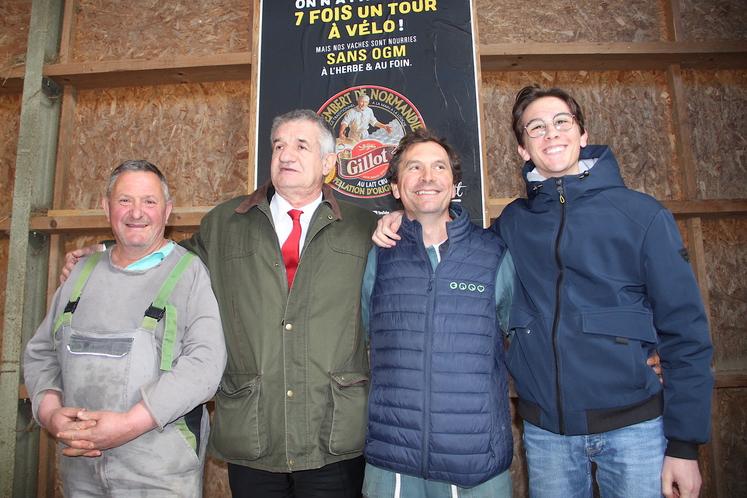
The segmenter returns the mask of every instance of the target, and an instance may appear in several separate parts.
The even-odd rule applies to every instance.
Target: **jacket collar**
[[[276,191],[269,180],[266,183],[250,194],[235,208],[235,212],[239,214],[246,214],[252,208],[264,203],[268,203]],[[336,220],[342,220],[342,214],[338,202],[334,195],[332,188],[325,184],[322,185],[322,203],[326,202],[330,207]]]
[[[449,209],[453,220],[447,222],[446,226],[448,241],[453,242],[457,241],[463,238],[468,234],[471,222],[468,212],[458,203],[451,202]],[[403,235],[422,243],[422,225],[416,220],[411,220],[404,215],[400,231]]]
[[[531,181],[527,179],[528,173],[536,168],[532,161],[527,161],[524,165],[522,172],[526,185],[528,199],[538,201],[542,199],[549,201],[557,201],[559,194],[559,184],[562,185],[563,194],[566,200],[573,200],[588,193],[614,187],[624,187],[624,183],[619,171],[619,166],[610,148],[605,145],[589,145],[581,149],[579,160],[595,161],[593,166],[580,174],[568,175],[558,178],[549,178],[543,181]]]

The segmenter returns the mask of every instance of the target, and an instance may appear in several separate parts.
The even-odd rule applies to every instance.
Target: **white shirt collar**
[[[292,220],[287,213],[292,209],[300,209],[303,213],[300,218],[301,228],[301,237],[299,246],[299,250],[303,250],[304,240],[313,214],[321,203],[323,198],[321,192],[315,200],[299,208],[295,208],[286,200],[279,193],[275,192],[270,202],[270,209],[273,222],[280,246],[282,246],[292,230]]]

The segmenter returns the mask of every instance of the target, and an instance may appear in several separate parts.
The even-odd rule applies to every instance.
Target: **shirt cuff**
[[[690,460],[697,460],[698,456],[698,444],[675,440],[668,440],[668,442],[665,454],[667,456]]]

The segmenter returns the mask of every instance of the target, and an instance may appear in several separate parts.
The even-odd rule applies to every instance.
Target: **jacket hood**
[[[539,199],[545,196],[554,201],[559,197],[558,182],[562,179],[563,195],[568,200],[572,200],[587,193],[614,187],[625,187],[624,182],[620,174],[618,164],[610,148],[605,145],[589,145],[581,149],[579,160],[592,163],[587,170],[577,174],[567,175],[557,178],[553,177],[540,181],[533,181],[528,179],[528,174],[536,168],[532,161],[527,161],[522,168],[522,176],[526,184],[527,198],[531,200]]]

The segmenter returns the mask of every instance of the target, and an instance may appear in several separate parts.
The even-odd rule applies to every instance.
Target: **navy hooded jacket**
[[[505,240],[514,258],[517,275],[510,321],[512,340],[506,359],[519,397],[519,414],[528,422],[558,434],[575,435],[605,432],[663,415],[668,456],[696,459],[698,445],[709,438],[712,377],[710,366],[712,352],[705,311],[679,232],[671,213],[652,197],[626,188],[610,148],[589,145],[581,150],[581,159],[594,165],[583,173],[527,183],[527,199],[518,199],[507,206],[492,228]],[[664,373],[664,387],[645,361],[654,348],[659,352]],[[524,179],[535,166],[528,161],[523,168]]]

